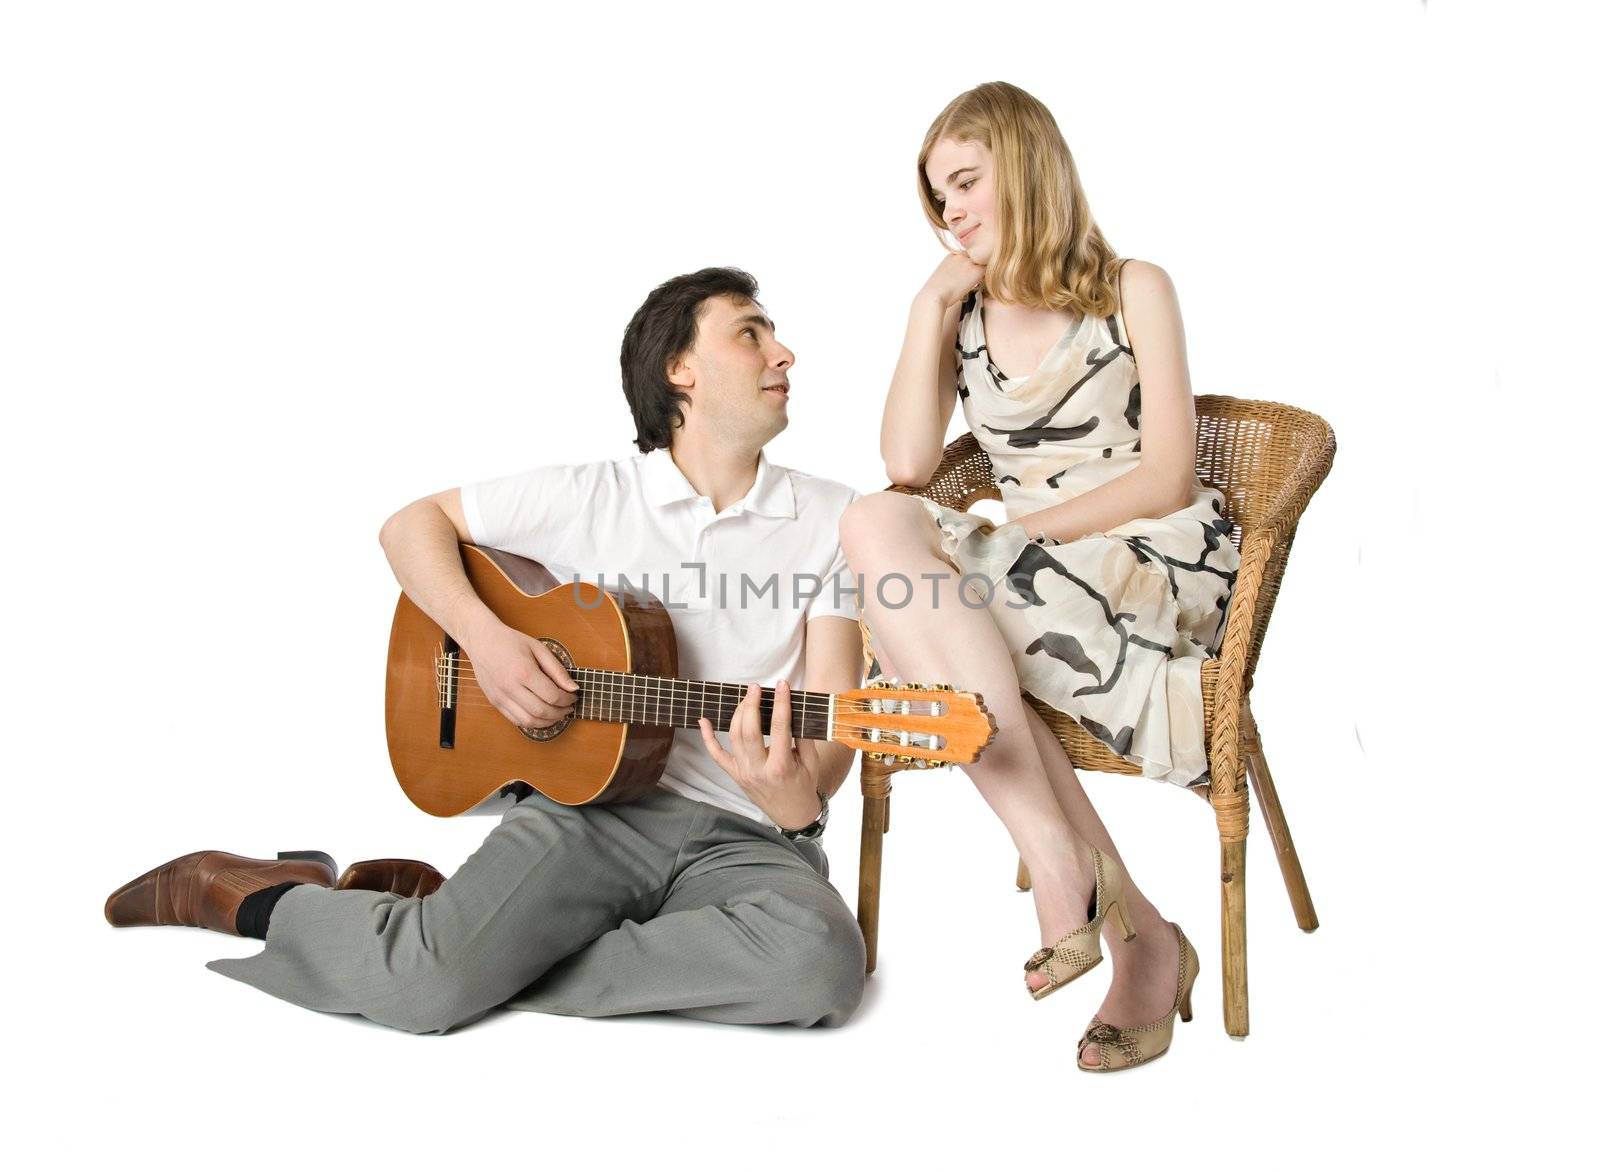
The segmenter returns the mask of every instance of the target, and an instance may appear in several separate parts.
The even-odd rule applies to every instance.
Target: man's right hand
[[[497,710],[515,724],[529,728],[544,728],[559,722],[572,710],[578,687],[558,658],[540,641],[495,620],[470,636],[470,643],[463,641],[479,686]]]

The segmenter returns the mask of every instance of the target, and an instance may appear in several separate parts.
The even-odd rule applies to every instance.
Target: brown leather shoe
[[[113,892],[105,903],[105,917],[114,926],[173,925],[193,926],[236,935],[235,916],[246,895],[287,881],[331,886],[337,870],[332,858],[320,852],[283,852],[274,860],[248,858],[218,851],[200,851],[179,857],[136,878]]]
[[[385,858],[360,861],[349,865],[335,884],[338,889],[361,889],[395,893],[403,897],[420,897],[432,894],[444,881],[444,876],[429,864],[418,860],[394,858]]]

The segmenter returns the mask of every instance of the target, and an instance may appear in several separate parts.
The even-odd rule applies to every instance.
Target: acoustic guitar
[[[478,684],[465,651],[403,593],[395,609],[388,655],[385,725],[391,762],[406,797],[427,813],[443,816],[502,808],[505,800],[535,790],[568,805],[625,801],[657,785],[677,728],[693,729],[703,715],[725,732],[748,685],[677,679],[677,652],[669,610],[645,590],[560,582],[538,563],[500,551],[463,544],[463,566],[475,592],[501,621],[549,646],[579,687],[573,707],[561,721],[547,728],[518,727],[494,708]],[[978,695],[941,685],[882,683],[838,694],[792,690],[790,732],[796,738],[833,741],[901,765],[925,767],[974,761],[994,736],[995,723]],[[762,733],[770,735],[774,690],[761,689]]]

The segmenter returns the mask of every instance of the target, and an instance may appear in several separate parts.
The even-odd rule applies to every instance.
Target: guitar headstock
[[[859,750],[871,759],[918,768],[972,763],[995,736],[996,723],[977,693],[956,691],[951,685],[907,683],[892,679],[836,695],[833,740]]]

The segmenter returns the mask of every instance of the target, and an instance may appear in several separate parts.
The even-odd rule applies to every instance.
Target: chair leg
[[[889,827],[890,770],[883,763],[863,759],[860,768],[863,803],[858,895],[858,922],[866,945],[866,972],[870,974],[876,969],[883,842]]]
[[[1224,1024],[1229,1035],[1243,1039],[1249,1032],[1245,900],[1246,841],[1221,843],[1222,931]]]
[[[1247,738],[1243,746],[1248,776],[1266,821],[1297,923],[1306,932],[1314,931],[1319,924],[1306,881],[1253,720],[1246,725]]]
[[[1019,891],[1026,892],[1031,889],[1031,877],[1026,862],[1019,857],[1015,882]]]
[[[1230,747],[1235,752],[1221,752],[1215,742],[1211,749],[1213,778],[1231,775],[1234,784],[1220,788],[1214,780],[1210,796],[1220,839],[1221,936],[1224,1024],[1228,1034],[1241,1039],[1249,1033],[1246,930],[1246,849],[1248,833],[1249,791],[1236,739]]]

